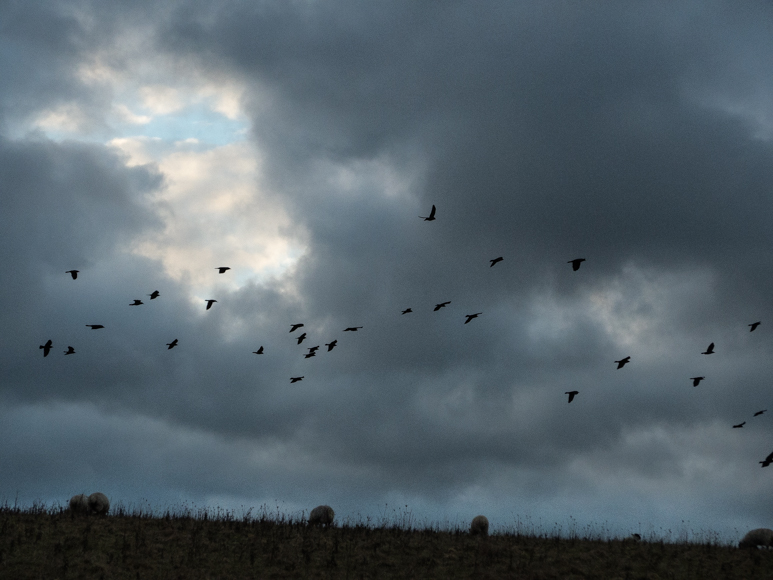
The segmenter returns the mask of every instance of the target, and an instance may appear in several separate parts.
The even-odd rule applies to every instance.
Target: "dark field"
[[[0,578],[21,579],[87,578],[92,579],[151,579],[396,578],[628,579],[773,579],[773,550],[745,550],[711,541],[700,543],[583,538],[578,533],[565,537],[512,532],[476,538],[461,530],[417,529],[403,521],[345,524],[327,529],[308,527],[305,522],[266,512],[255,518],[249,512],[238,519],[226,512],[213,517],[209,512],[151,514],[117,508],[107,517],[75,515],[64,509],[35,506],[24,509],[0,505]]]

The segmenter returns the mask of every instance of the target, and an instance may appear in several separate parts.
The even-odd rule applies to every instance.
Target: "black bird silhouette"
[[[745,421],[741,423],[736,425],[733,425],[733,428],[741,428],[745,425],[746,421]]]
[[[311,351],[305,355],[305,358],[310,358],[316,356],[316,351]]]
[[[413,312],[411,308],[408,308],[402,311],[403,316],[404,314]]]
[[[343,331],[356,331],[359,329],[364,328],[361,326],[357,326],[359,327],[348,327]]]
[[[158,297],[160,294],[158,290],[156,290],[151,294],[149,294],[151,300],[152,300]]]
[[[229,267],[216,267],[216,268],[219,272],[221,274],[225,273],[226,271],[232,269]]]
[[[583,258],[577,258],[579,259],[574,259],[567,262],[572,264],[573,271],[577,271],[580,267],[581,263],[586,260]]]
[[[762,414],[768,410],[762,410],[757,412],[752,416],[756,416],[755,417]]]
[[[426,216],[418,216],[426,221],[431,221],[435,220],[435,215],[436,209],[435,205],[433,205],[429,216],[425,217]]]
[[[260,355],[264,354],[264,347],[262,346],[261,345],[257,351],[253,351],[254,354],[258,354]]]
[[[579,392],[580,391],[575,390],[573,391],[565,392],[565,394],[569,395],[568,399],[568,403],[571,403],[574,398]]]
[[[702,376],[700,377],[692,377],[689,379],[693,381],[693,386],[696,387],[698,386],[701,380],[705,379],[706,378]]]
[[[469,323],[471,320],[479,316],[479,315],[483,313],[481,312],[470,315],[465,315],[467,319],[466,320],[464,323],[465,324]]]
[[[764,461],[760,461],[759,463],[761,463],[763,468],[769,466],[773,461],[773,452],[771,452],[765,459]]]
[[[452,302],[449,301],[445,302],[437,304],[436,305],[433,310],[433,311],[437,311],[442,308],[451,303]]]
[[[751,327],[750,330],[750,332],[752,332],[762,323],[760,321],[747,325]]]
[[[618,363],[617,369],[621,369],[624,365],[630,362],[630,356],[628,356],[624,358],[613,362]]]
[[[706,351],[701,353],[707,355],[714,354],[714,343],[712,342],[708,347]]]
[[[336,346],[337,342],[337,338],[335,341],[334,339],[331,343],[327,343],[325,344],[328,348],[328,352],[332,351],[332,349]]]
[[[178,343],[178,339],[174,339],[171,343],[166,343],[168,347],[168,350],[174,348]]]
[[[100,329],[104,328],[104,326],[100,324],[87,324],[86,326],[91,328],[93,330]]]
[[[291,333],[298,329],[299,328],[304,326],[303,322],[298,324],[292,324],[289,332]]]
[[[66,273],[70,273],[73,280],[77,279],[77,275],[79,271],[80,270],[69,270],[71,271],[66,271]]]
[[[212,306],[213,303],[217,302],[217,300],[212,299],[209,299],[205,300],[207,303],[206,310],[209,310]]]
[[[135,299],[134,298],[134,302],[129,306],[143,305],[144,304],[141,300]]]
[[[48,356],[49,353],[52,347],[52,340],[49,339],[44,345],[39,345],[39,349],[43,349],[43,351],[44,357]]]
[[[299,376],[301,377],[291,377],[291,383],[294,383],[300,381],[305,377],[303,376]]]
[[[297,339],[297,344],[299,344],[299,346],[306,337],[307,336],[305,332],[304,331]]]
[[[503,260],[503,257],[500,256],[500,257],[490,260],[491,264],[490,263],[490,267],[492,267],[497,263]]]
[[[71,346],[67,346],[68,350],[63,353],[66,355],[75,354],[75,351],[73,347]]]
[[[319,345],[312,347],[308,347],[309,352],[314,352],[320,348],[320,346]]]

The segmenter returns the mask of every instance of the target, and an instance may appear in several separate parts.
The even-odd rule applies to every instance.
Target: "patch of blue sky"
[[[248,120],[244,117],[233,119],[214,110],[204,104],[187,106],[172,113],[142,116],[150,120],[145,123],[118,122],[114,120],[106,124],[98,123],[88,127],[79,122],[77,108],[54,115],[32,127],[22,124],[8,128],[8,137],[20,139],[40,133],[50,140],[59,141],[71,139],[88,142],[101,142],[117,138],[135,138],[139,137],[168,144],[184,142],[189,146],[195,146],[203,150],[218,147],[245,140],[249,130]],[[67,117],[74,112],[75,116],[72,120]]]
[[[113,137],[134,137],[141,136],[168,142],[176,142],[194,139],[206,147],[217,147],[244,140],[249,130],[249,124],[246,119],[231,119],[222,114],[203,105],[199,106],[195,105],[170,114],[155,114],[149,122],[141,125],[131,124],[121,125],[121,131]]]

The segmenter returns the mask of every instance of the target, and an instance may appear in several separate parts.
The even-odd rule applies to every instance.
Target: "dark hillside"
[[[773,579],[773,550],[744,550],[712,542],[701,543],[565,538],[507,533],[475,538],[462,530],[408,529],[402,524],[367,525],[359,524],[312,529],[304,522],[265,512],[257,519],[248,515],[238,519],[226,513],[213,517],[210,513],[149,515],[140,512],[128,513],[120,507],[108,517],[76,516],[65,510],[35,507],[24,510],[6,505],[0,509],[0,578],[26,579],[83,578],[103,579],[330,578],[424,578],[603,579]]]

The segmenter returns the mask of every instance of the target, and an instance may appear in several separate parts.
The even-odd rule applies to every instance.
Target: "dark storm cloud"
[[[95,46],[95,31],[87,26],[83,19],[78,16],[83,14],[70,3],[24,2],[4,2],[0,10],[0,44],[3,56],[0,60],[0,123],[3,130],[48,108],[77,101],[82,108],[104,107],[107,95],[97,93],[84,87],[81,79],[74,74],[85,53]]]
[[[440,9],[397,2],[364,8],[343,3],[322,5],[232,4],[202,18],[194,10],[176,13],[163,37],[169,49],[190,51],[214,66],[228,66],[253,82],[254,135],[268,155],[267,172],[278,190],[286,193],[297,220],[312,230],[311,254],[302,264],[308,299],[323,301],[319,307],[372,309],[375,296],[436,294],[426,300],[441,300],[445,288],[460,296],[476,293],[479,303],[487,304],[486,291],[528,293],[539,283],[572,293],[576,281],[561,274],[567,258],[592,256],[585,268],[609,276],[628,261],[665,268],[700,267],[734,269],[733,284],[721,290],[727,298],[741,285],[761,309],[764,298],[752,290],[764,286],[769,258],[752,249],[769,247],[771,235],[758,216],[770,212],[770,143],[750,139],[748,123],[696,102],[695,84],[722,83],[723,67],[715,71],[725,49],[740,40],[714,29],[711,14],[697,10],[693,19],[657,4],[657,10],[624,3],[592,8],[557,5],[526,8],[492,2],[484,10],[457,3]],[[427,168],[413,192],[419,203],[380,200],[378,190],[343,199],[321,181],[317,163],[377,159],[410,171],[417,153]],[[483,284],[474,267],[500,253],[508,258]],[[437,202],[440,220],[421,230],[415,215]]]
[[[192,12],[176,14],[167,43],[193,51],[208,45],[214,62],[228,64],[256,82],[254,134],[271,156],[270,172],[286,183],[309,178],[309,172],[296,173],[293,168],[320,158],[352,159],[389,154],[397,164],[419,150],[430,159],[422,206],[441,200],[440,215],[454,226],[434,234],[437,241],[456,254],[471,240],[502,244],[505,235],[511,240],[505,249],[524,248],[534,261],[591,250],[608,270],[633,255],[662,264],[731,255],[736,247],[770,243],[770,234],[753,216],[769,209],[769,143],[750,140],[748,125],[719,111],[701,108],[688,90],[697,80],[722,82],[723,69],[713,72],[726,48],[740,40],[708,28],[715,23],[700,10],[690,19],[677,10],[626,3],[571,7],[561,4],[520,7],[492,2],[483,9],[459,3],[437,9],[398,2],[363,8],[345,3],[286,6],[267,2],[256,8],[231,4],[203,22]],[[307,183],[293,191],[309,198],[298,210],[300,220],[311,216],[310,205],[322,193]],[[614,238],[617,255],[607,257],[609,240]]]
[[[289,7],[269,3],[247,8],[234,4],[205,20],[178,13],[165,37],[168,48],[192,52],[214,66],[227,66],[253,81],[253,134],[268,154],[267,172],[276,189],[287,193],[296,220],[310,228],[309,254],[300,261],[295,279],[310,315],[329,316],[340,324],[366,324],[356,357],[366,366],[426,380],[410,361],[429,369],[479,367],[471,392],[501,401],[510,390],[553,382],[567,363],[577,367],[567,384],[603,382],[609,411],[596,407],[596,437],[615,438],[623,426],[660,418],[688,424],[726,409],[733,396],[715,392],[704,407],[699,393],[664,394],[659,390],[707,363],[686,347],[719,335],[732,344],[747,317],[762,318],[771,310],[760,289],[769,286],[771,234],[764,218],[771,210],[771,143],[754,137],[748,119],[706,104],[705,95],[726,91],[731,68],[723,65],[728,49],[743,56],[742,30],[757,29],[753,13],[738,16],[730,33],[721,26],[722,3],[708,8],[620,3],[587,8],[555,4],[526,7],[492,3],[483,8],[460,4],[438,8],[395,3],[367,8],[342,3]],[[648,280],[668,287],[670,281],[700,291],[708,271],[716,277],[704,302],[695,305],[683,297],[671,306],[669,320],[684,322],[684,331],[663,319],[656,330],[686,346],[666,362],[639,358],[625,371],[628,390],[622,396],[612,361],[628,354],[629,347],[615,345],[598,323],[575,316],[565,333],[545,341],[541,352],[524,328],[533,317],[519,305],[507,315],[501,308],[545,292],[578,308],[584,298],[622,280],[626,300],[613,314],[655,316],[657,304],[637,294],[637,284]],[[320,163],[343,164],[371,158],[415,174],[415,155],[421,155],[424,170],[408,200],[384,197],[377,187],[342,196],[321,178]],[[411,332],[383,320],[388,313],[408,306],[429,309],[434,303],[451,299],[451,311],[411,318]],[[449,318],[480,310],[489,334],[466,343]],[[747,390],[762,398],[765,367],[749,372],[736,365],[727,373],[746,376]],[[498,349],[514,369],[506,380],[501,365],[489,371],[485,364]],[[416,218],[435,202],[439,219],[427,225]],[[547,414],[537,437],[549,446],[552,421]],[[648,270],[644,280],[621,272],[628,263]],[[589,258],[575,276],[565,262],[577,256]],[[489,258],[505,255],[496,272],[487,270]],[[397,381],[386,379],[382,395],[387,401]],[[765,55],[772,51],[769,40],[756,36]],[[477,448],[493,448],[482,439]]]
[[[110,256],[133,236],[158,224],[143,205],[143,196],[160,184],[160,176],[151,169],[142,167],[126,168],[119,157],[97,146],[72,143],[54,143],[45,139],[10,141],[2,139],[0,143],[0,256],[8,274],[0,291],[0,298],[6,306],[0,315],[5,327],[14,328],[13,337],[3,355],[9,357],[9,365],[24,350],[23,345],[47,340],[45,320],[55,310],[66,311],[68,307],[57,300],[55,307],[51,308],[51,285],[75,284],[89,278],[91,267]],[[79,280],[73,281],[65,270],[81,269]]]

